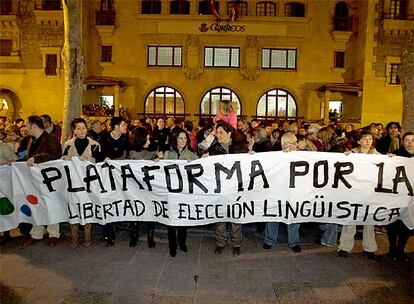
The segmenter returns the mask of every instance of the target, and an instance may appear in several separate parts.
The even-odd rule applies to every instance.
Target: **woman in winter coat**
[[[163,159],[170,159],[185,160],[190,161],[198,159],[198,156],[194,152],[190,150],[189,146],[190,142],[189,136],[187,132],[183,130],[181,130],[172,137],[170,150],[166,151],[163,156]],[[178,227],[169,226],[167,227],[168,233],[169,252],[172,257],[176,256],[177,246],[184,252],[187,252],[186,239],[187,231],[187,227],[182,226]]]
[[[155,158],[157,154],[157,145],[152,139],[149,132],[146,128],[142,127],[137,127],[130,132],[129,141],[130,145],[129,150],[129,156],[131,160],[151,160]],[[129,247],[135,247],[139,239],[139,234],[140,226],[141,222],[136,221],[129,223],[130,234],[130,238]],[[147,239],[149,248],[154,248],[156,244],[154,239],[155,229],[155,223],[151,222],[146,223],[147,229]]]
[[[63,147],[63,155],[62,159],[69,160],[73,157],[78,157],[80,160],[85,161],[95,162],[101,151],[100,144],[87,136],[87,125],[86,121],[82,118],[75,118],[71,123],[71,128],[73,132],[74,137],[66,142]],[[70,245],[71,249],[76,249],[79,245],[79,238],[78,236],[79,224],[71,224],[71,243]],[[92,244],[91,235],[91,231],[92,225],[92,223],[85,224],[84,230],[85,234],[84,247],[88,247]]]

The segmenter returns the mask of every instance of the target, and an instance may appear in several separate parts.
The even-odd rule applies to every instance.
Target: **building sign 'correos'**
[[[221,25],[219,21],[216,22],[209,25],[206,23],[202,23],[199,28],[199,31],[204,33],[210,31],[221,32],[225,33],[232,32],[245,32],[246,28],[246,25],[234,24],[225,23],[227,24],[222,24]]]

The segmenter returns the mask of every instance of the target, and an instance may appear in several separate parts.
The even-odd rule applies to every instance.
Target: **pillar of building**
[[[119,109],[121,106],[120,93],[120,89],[119,85],[116,85],[114,88],[114,116],[119,116]]]
[[[190,15],[198,15],[198,0],[190,0]]]
[[[219,0],[219,14],[220,16],[224,16],[227,15],[227,0]]]
[[[329,119],[329,103],[331,95],[331,91],[329,91],[328,88],[325,92],[324,97],[325,97],[324,101],[323,110],[323,120],[325,124],[329,124],[330,120]]]
[[[170,12],[170,0],[161,0],[161,14],[169,14]]]

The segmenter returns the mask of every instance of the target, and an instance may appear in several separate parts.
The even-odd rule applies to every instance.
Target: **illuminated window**
[[[8,104],[6,99],[4,99],[0,98],[0,112],[5,111],[7,111],[9,109]]]
[[[400,84],[400,79],[398,74],[398,70],[400,66],[400,64],[392,63],[393,64],[389,64],[389,69],[388,74],[389,84]]]
[[[145,114],[151,116],[171,116],[175,117],[184,116],[185,111],[185,107],[184,100],[181,94],[175,89],[171,87],[166,86],[162,86],[156,88],[150,92],[146,98],[145,107]]]
[[[264,48],[262,51],[262,69],[289,69],[296,70],[297,54],[297,49],[275,49]]]
[[[296,102],[293,96],[288,92],[284,90],[280,89],[275,89],[268,91],[260,97],[259,101],[258,101],[256,114],[258,118],[268,120],[274,120],[280,118],[295,119],[297,115],[297,109]]]
[[[114,105],[114,96],[112,95],[101,95],[99,98],[99,103],[100,107],[105,107],[112,108]]]
[[[236,47],[205,47],[205,54],[204,67],[230,67],[235,68],[239,67],[239,58],[240,48]]]
[[[182,65],[182,46],[148,46],[148,52],[147,61],[148,59],[147,65],[150,66],[178,66],[178,67]]]
[[[218,111],[219,103],[222,100],[230,100],[237,115],[241,115],[241,107],[240,100],[236,93],[230,89],[223,87],[217,87],[208,91],[203,97],[200,104],[200,116],[204,118],[210,118],[216,115]]]

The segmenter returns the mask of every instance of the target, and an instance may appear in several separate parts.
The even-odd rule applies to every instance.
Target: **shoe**
[[[313,242],[318,245],[323,245],[321,240],[319,239],[314,239]]]
[[[341,257],[347,257],[348,256],[348,252],[343,250],[339,250],[338,252],[338,256]]]
[[[175,257],[177,252],[177,249],[175,248],[170,248],[169,251],[169,253],[171,257]]]
[[[224,249],[224,247],[219,246],[218,245],[215,249],[214,253],[217,255],[222,254],[222,253]]]
[[[9,242],[13,240],[13,238],[9,235],[3,235],[0,240],[0,246],[4,245]]]
[[[49,247],[52,247],[56,246],[57,242],[58,244],[59,238],[55,237],[49,237],[47,243]]]
[[[87,248],[91,246],[92,244],[92,242],[90,241],[85,241],[83,245],[86,249]]]
[[[129,247],[135,247],[137,244],[138,239],[136,238],[131,238],[130,242],[129,243]]]
[[[27,247],[33,245],[33,243],[36,243],[34,242],[39,241],[31,237],[23,243],[22,246]]]
[[[70,247],[73,251],[74,250],[78,248],[79,247],[79,243],[72,240]]]
[[[373,261],[378,261],[380,258],[381,257],[377,255],[373,252],[371,252],[363,251],[363,254],[369,258],[367,259],[375,260]]]
[[[232,251],[232,255],[234,256],[238,256],[241,255],[241,251],[240,247],[233,247]]]
[[[263,244],[263,249],[264,249],[268,250],[272,248],[272,246],[266,243]]]
[[[301,246],[300,245],[296,245],[291,248],[294,252],[298,253],[301,252]]]
[[[110,239],[106,239],[106,246],[109,247],[113,247],[114,245],[115,240]]]
[[[181,245],[179,245],[179,248],[182,250],[180,251],[187,252],[187,246],[183,244]]]

